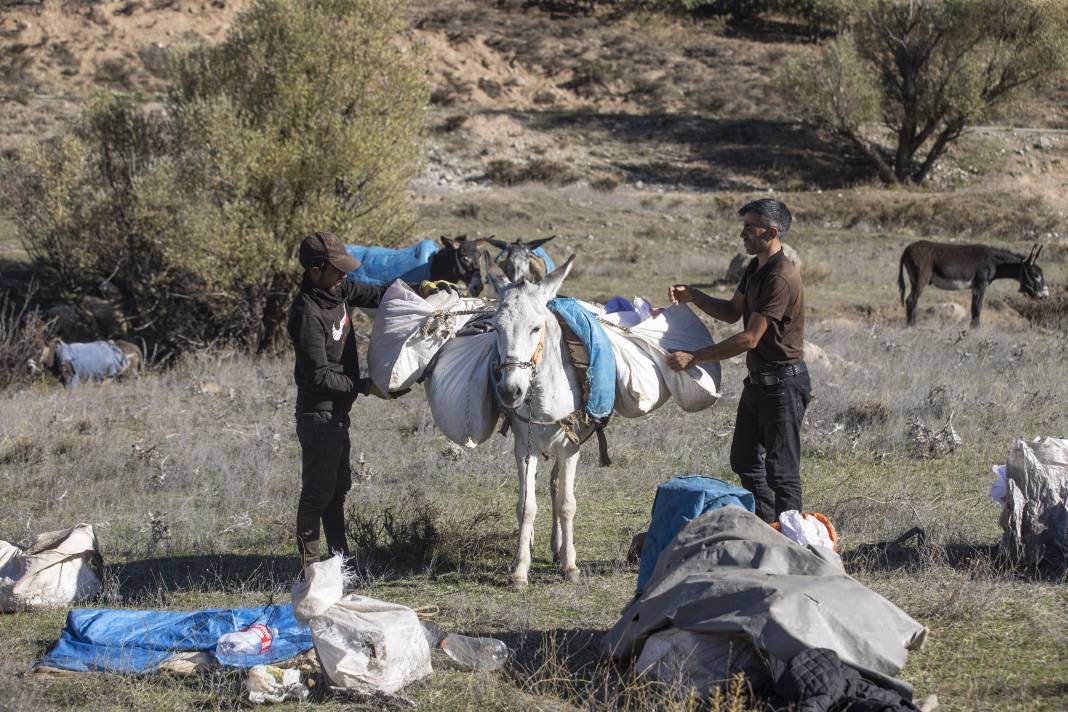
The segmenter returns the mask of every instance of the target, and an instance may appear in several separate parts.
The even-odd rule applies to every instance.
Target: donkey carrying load
[[[542,238],[529,241],[517,240],[513,242],[491,238],[487,239],[487,243],[503,251],[495,258],[496,264],[501,268],[507,278],[512,282],[516,282],[522,279],[533,282],[539,282],[549,273],[555,270],[555,265],[548,253],[544,250],[543,245],[554,239],[556,235],[546,238]]]
[[[900,259],[898,281],[901,300],[906,309],[907,325],[914,325],[917,302],[924,288],[930,284],[945,290],[972,289],[971,324],[973,328],[979,326],[983,298],[990,281],[997,279],[1014,279],[1019,281],[1019,291],[1033,298],[1042,299],[1050,296],[1041,268],[1035,265],[1043,247],[1035,244],[1027,257],[1010,251],[976,244],[946,244],[927,241],[916,241],[905,247]],[[904,276],[907,272],[911,285],[911,291],[906,301]]]
[[[440,245],[432,240],[424,240],[408,248],[394,249],[376,246],[362,246],[346,245],[346,251],[361,263],[355,270],[347,275],[350,280],[385,286],[398,279],[417,288],[423,281],[436,282],[441,281],[464,285],[470,295],[476,296],[482,292],[481,259],[486,239],[468,240],[465,234],[454,238],[440,237]]]
[[[607,311],[606,307],[556,295],[572,267],[574,256],[539,282],[509,280],[495,264],[487,272],[498,299],[496,304],[439,293],[423,299],[399,282],[389,286],[376,317],[368,352],[371,377],[382,392],[397,392],[421,381],[437,428],[459,446],[474,447],[493,436],[502,414],[512,434],[519,481],[517,516],[519,534],[510,576],[514,587],[527,584],[536,509],[534,487],[538,459],[542,456],[554,458],[549,481],[553,513],[552,552],[566,581],[580,577],[572,534],[576,507],[574,488],[580,446],[612,413],[629,418],[646,416],[672,398],[687,413],[709,408],[719,399],[719,364],[702,364],[678,373],[666,365],[671,350],[696,350],[713,344],[712,335],[688,306],[675,305],[652,317],[633,310]],[[583,342],[585,357],[575,348],[575,338]]]

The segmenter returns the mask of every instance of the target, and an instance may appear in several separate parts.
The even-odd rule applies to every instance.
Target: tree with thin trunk
[[[967,127],[985,119],[993,109],[1019,102],[1036,84],[1064,76],[1068,65],[1068,3],[1058,0],[861,0],[855,7],[845,31],[824,46],[816,63],[796,61],[787,66],[785,90],[806,118],[834,132],[862,152],[886,184],[924,183],[934,166]],[[872,138],[865,128],[880,123],[893,136],[890,145]]]

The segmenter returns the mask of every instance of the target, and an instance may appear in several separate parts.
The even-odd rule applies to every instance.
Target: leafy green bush
[[[846,138],[861,150],[887,183],[923,183],[938,160],[967,127],[985,118],[993,107],[1015,103],[1040,81],[1064,77],[1068,68],[1068,40],[1063,30],[1068,24],[1068,5],[1058,0],[923,0],[858,0],[850,23],[852,34],[845,33],[824,46],[821,60],[804,65],[796,64],[787,71],[783,89],[804,116]],[[861,130],[864,123],[879,121],[894,136],[892,146],[871,141]]]
[[[327,228],[354,242],[389,245],[405,237],[411,225],[403,190],[418,160],[427,92],[420,52],[398,40],[405,26],[402,4],[393,0],[260,0],[238,19],[221,45],[187,47],[174,58],[171,68],[173,84],[162,107],[154,110],[125,95],[101,95],[92,100],[71,133],[22,152],[4,167],[4,198],[30,255],[72,300],[95,291],[103,282],[114,288],[133,328],[150,341],[175,351],[224,339],[263,350],[279,340],[287,302],[296,282],[295,250],[303,234]]]

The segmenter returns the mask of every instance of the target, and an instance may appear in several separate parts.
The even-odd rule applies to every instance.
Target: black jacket
[[[336,295],[314,287],[305,277],[289,311],[288,330],[295,352],[294,378],[298,391],[296,409],[298,413],[324,411],[347,413],[361,388],[359,362],[355,337],[352,330],[348,307],[353,306],[375,308],[379,303],[385,288],[364,283],[358,283],[345,279],[339,284]]]
[[[888,689],[862,677],[858,671],[840,660],[834,650],[813,648],[802,651],[789,661],[775,686],[775,708],[800,712],[919,712],[911,699],[911,691],[905,684],[888,677],[884,682],[898,684],[902,690]]]

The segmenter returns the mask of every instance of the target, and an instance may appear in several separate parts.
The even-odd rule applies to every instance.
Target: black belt
[[[807,368],[804,362],[797,362],[799,363],[784,366],[774,370],[759,373],[749,372],[749,378],[751,382],[766,386],[777,385],[782,379],[793,376],[807,373]]]

